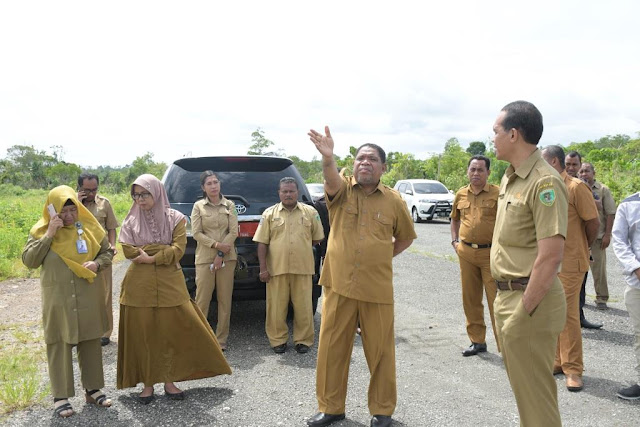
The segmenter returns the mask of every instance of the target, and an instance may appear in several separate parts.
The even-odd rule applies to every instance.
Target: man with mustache
[[[315,265],[312,246],[319,243],[324,237],[323,229],[318,212],[311,206],[298,202],[298,189],[296,180],[290,176],[280,179],[278,192],[281,202],[265,210],[253,239],[258,243],[258,255],[260,266],[259,280],[266,283],[266,316],[265,329],[272,348],[277,355],[286,352],[289,333],[286,319],[290,300],[294,310],[293,341],[297,353],[307,353],[314,340],[314,332],[312,298],[312,277]]]
[[[353,332],[359,323],[361,327],[361,339],[371,376],[368,395],[368,405],[372,417],[370,425],[375,427],[390,426],[397,399],[395,364],[394,313],[392,273],[392,258],[408,248],[416,236],[406,204],[398,193],[379,182],[386,169],[386,153],[376,144],[363,144],[356,152],[353,168],[353,177],[338,173],[334,157],[334,141],[327,126],[324,135],[312,129],[309,133],[310,139],[322,156],[324,184],[332,231],[329,237],[327,252],[320,282],[323,288],[322,318],[318,351],[316,392],[319,412],[306,422],[311,427],[326,426],[345,418],[345,401],[347,392],[348,372],[353,346]]]

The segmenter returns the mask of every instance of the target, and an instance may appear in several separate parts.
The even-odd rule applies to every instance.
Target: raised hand
[[[308,134],[310,137],[310,139],[314,144],[322,156],[327,157],[332,157],[334,148],[334,142],[330,133],[329,127],[325,125],[325,135],[322,134],[312,129]]]
[[[59,229],[63,226],[63,222],[61,218],[58,216],[56,216],[50,220],[47,230],[45,234],[48,237],[53,238],[55,235],[58,229]]]

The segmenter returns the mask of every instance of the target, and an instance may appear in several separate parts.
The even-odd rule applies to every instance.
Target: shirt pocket
[[[462,201],[457,204],[457,208],[460,212],[460,218],[464,218],[470,215],[471,213],[471,203],[468,201]]]
[[[496,200],[484,200],[481,207],[483,220],[490,221],[495,221],[496,217],[497,210],[496,206],[497,204]]]
[[[351,230],[356,228],[357,219],[358,215],[358,211],[357,206],[353,203],[348,203],[341,206],[342,212],[343,213],[342,218],[342,222],[343,222],[342,226],[344,230]]]
[[[393,222],[391,217],[379,212],[374,214],[372,224],[373,224],[373,228],[372,232],[375,237],[381,240],[387,241],[391,241],[393,234]]]
[[[505,209],[505,216],[499,236],[499,241],[503,246],[522,247],[530,247],[532,242],[536,239],[532,213],[528,206],[522,203],[507,202]]]
[[[285,222],[283,218],[279,217],[272,217],[271,220],[270,228],[271,232],[271,241],[275,238],[284,234],[285,226]]]

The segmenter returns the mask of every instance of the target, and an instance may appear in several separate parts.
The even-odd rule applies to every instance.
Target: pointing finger
[[[328,126],[325,126],[325,134],[327,138],[331,138],[331,136],[330,131]]]

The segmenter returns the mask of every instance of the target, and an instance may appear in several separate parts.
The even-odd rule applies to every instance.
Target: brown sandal
[[[86,390],[85,398],[87,403],[94,404],[100,407],[109,407],[112,405],[112,401],[105,396],[100,390],[93,390],[91,392]]]

